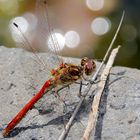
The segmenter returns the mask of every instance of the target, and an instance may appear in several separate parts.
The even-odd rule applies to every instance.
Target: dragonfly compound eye
[[[96,66],[95,62],[93,60],[89,59],[88,60],[85,64],[84,66],[85,74],[87,75],[91,75],[94,70],[95,70]]]
[[[81,66],[84,66],[85,64],[89,59],[86,57],[85,57],[81,59]]]

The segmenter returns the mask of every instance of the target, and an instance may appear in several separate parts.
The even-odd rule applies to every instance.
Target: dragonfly
[[[76,82],[76,81],[80,79],[80,80],[85,79],[85,75],[90,76],[96,68],[96,64],[94,60],[89,58],[85,57],[81,59],[81,63],[79,65],[71,63],[64,63],[62,57],[58,57],[57,51],[59,47],[59,44],[55,42],[57,42],[57,38],[53,36],[52,34],[53,32],[53,31],[50,26],[50,24],[48,18],[47,5],[47,0],[36,0],[36,5],[37,9],[39,12],[38,17],[38,21],[39,29],[43,29],[42,33],[43,32],[45,31],[45,34],[50,35],[52,35],[52,41],[53,42],[53,46],[55,51],[50,53],[53,53],[53,55],[56,55],[59,63],[58,67],[50,70],[51,74],[51,75],[50,79],[46,80],[46,81],[40,89],[27,103],[15,116],[8,124],[3,130],[2,133],[4,137],[8,136],[12,130],[25,116],[29,110],[33,107],[36,102],[40,99],[47,93],[51,90],[55,88],[59,85],[71,84]],[[26,37],[22,32],[19,26],[15,23],[13,23],[13,27],[14,26],[20,31],[24,38],[28,43],[29,46],[32,50],[39,61],[43,63],[37,55],[37,53],[35,53],[35,50],[26,38]],[[45,30],[42,28],[42,24],[44,24],[44,21],[47,26]],[[45,22],[44,20],[45,18]]]

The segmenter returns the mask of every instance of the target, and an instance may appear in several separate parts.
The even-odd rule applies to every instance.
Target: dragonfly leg
[[[90,83],[92,84],[96,84],[101,80],[97,77],[93,82],[91,79]]]
[[[91,80],[87,79],[83,74],[82,77],[85,81],[89,82]]]
[[[79,97],[83,96],[82,95],[81,92],[82,94],[82,89],[83,83],[81,79],[80,84],[80,86],[78,96]]]
[[[95,84],[99,82],[99,78],[97,78],[101,76],[99,74],[96,79],[93,81],[89,79],[88,80],[85,76],[84,78],[84,74],[82,77],[85,81],[92,83],[90,84]]]
[[[89,79],[87,83],[83,83],[83,79],[86,80],[84,78],[82,79],[81,77],[80,84],[79,82],[80,86],[78,96],[79,97],[83,96],[82,95],[81,92],[82,94],[82,87],[83,85],[86,86],[89,84]],[[77,83],[78,83],[78,82],[77,81]]]
[[[68,85],[65,85],[57,90],[57,92],[58,92],[66,88],[70,88],[70,84],[66,84]]]
[[[82,81],[82,85],[88,86],[87,85],[89,84],[87,83],[83,83]],[[74,82],[76,84],[81,84],[81,82],[76,82],[78,81]]]
[[[82,79],[80,83],[79,94],[79,98],[81,96],[82,88]]]
[[[59,91],[58,91],[55,87],[55,91],[53,91],[53,95],[57,98],[62,102],[63,102],[63,103],[66,107],[66,104],[64,100],[65,97],[59,97],[61,96],[57,93],[60,91],[61,90],[63,89],[59,89]]]

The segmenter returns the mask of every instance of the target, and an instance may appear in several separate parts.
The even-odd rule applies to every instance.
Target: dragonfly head
[[[94,70],[95,70],[96,66],[96,65],[93,59],[90,59],[86,57],[85,57],[83,58],[82,58],[81,62],[81,66],[82,66],[85,74],[87,75],[91,75]]]

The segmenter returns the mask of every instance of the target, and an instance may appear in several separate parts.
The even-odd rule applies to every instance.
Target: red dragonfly
[[[96,66],[96,65],[93,59],[90,59],[86,57],[82,59],[81,60],[81,64],[79,65],[68,63],[64,63],[62,59],[63,58],[58,57],[60,63],[57,69],[52,69],[51,72],[52,77],[46,81],[39,91],[30,99],[27,103],[17,114],[9,123],[5,129],[3,131],[3,136],[6,137],[10,132],[21,120],[26,114],[40,98],[42,98],[43,95],[52,89],[58,86],[59,85],[71,84],[80,79],[84,79],[84,75],[91,75],[94,70],[95,70]],[[45,31],[43,28],[43,32],[47,32],[48,35],[52,34],[48,20],[47,6],[47,0],[36,0],[37,10],[39,11],[38,20],[39,21],[38,25],[41,26],[38,28],[42,28],[41,25],[41,24],[45,24],[43,23],[46,22],[47,26],[47,28]],[[56,38],[52,36],[52,40],[55,50],[58,50],[59,45],[57,45],[59,44],[54,42],[56,42]],[[15,23],[12,24],[20,31],[20,27]],[[33,51],[34,51],[34,48],[28,43],[28,44]],[[24,35],[23,33],[23,36],[27,42],[28,42],[28,41]],[[43,16],[39,14],[44,14]],[[44,19],[47,19],[47,20],[44,21]],[[36,56],[38,55],[36,54],[35,54]],[[22,30],[21,33],[22,35]],[[55,53],[57,53],[56,51]],[[44,12],[41,12],[42,11]]]

